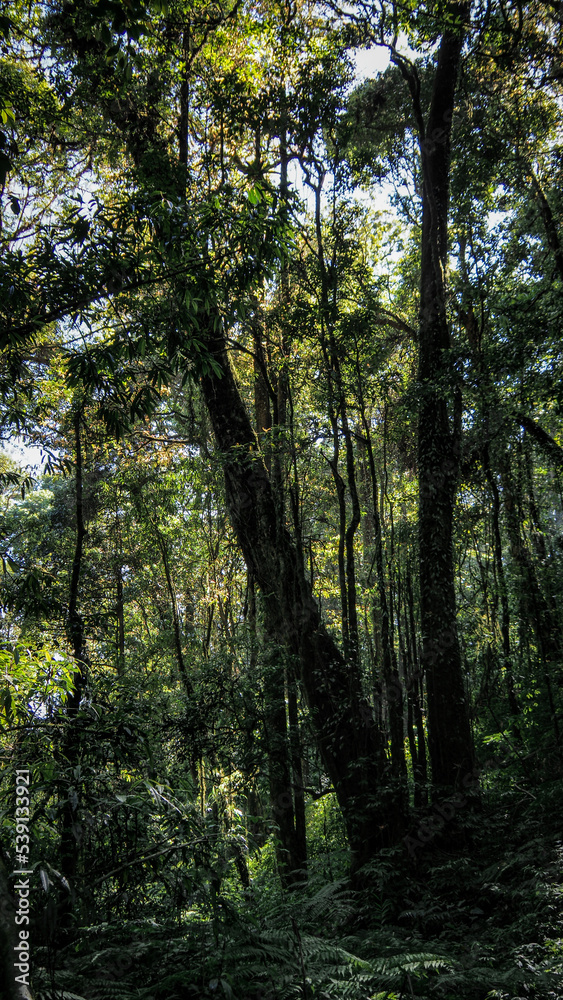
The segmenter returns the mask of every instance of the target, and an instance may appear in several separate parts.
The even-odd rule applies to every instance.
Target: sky
[[[27,446],[18,438],[14,437],[13,441],[9,443],[2,442],[1,449],[17,462],[29,468],[32,474],[36,474],[40,472],[41,461],[43,453],[40,448]]]
[[[368,49],[357,49],[355,58],[356,68],[359,82],[376,76],[380,72],[387,68],[389,61],[389,51],[381,46]]]

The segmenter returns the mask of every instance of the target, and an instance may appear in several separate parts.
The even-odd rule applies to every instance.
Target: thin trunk
[[[501,620],[500,624],[502,641],[504,674],[506,683],[508,704],[511,715],[516,716],[520,714],[520,709],[515,692],[510,642],[510,618],[507,583],[504,568],[502,552],[502,540],[500,526],[500,497],[497,483],[490,466],[488,451],[488,445],[484,450],[484,467],[492,498],[492,519],[494,555],[500,596],[501,610]],[[518,729],[514,726],[515,734],[520,735]]]
[[[83,456],[81,432],[82,411],[78,410],[73,418],[75,461],[75,518],[76,524],[75,547],[70,580],[67,632],[76,665],[73,688],[66,702],[67,727],[59,753],[61,766],[68,770],[78,764],[81,748],[80,732],[77,726],[77,716],[86,682],[88,666],[84,622],[79,610],[79,590],[86,533],[83,496],[84,484]],[[60,870],[69,887],[68,894],[63,900],[59,912],[60,926],[66,930],[72,925],[72,911],[74,899],[74,883],[78,862],[79,846],[76,820],[78,799],[80,788],[76,788],[74,797],[65,782],[66,795],[62,805],[60,855]]]
[[[366,442],[369,472],[372,490],[372,511],[375,539],[375,560],[378,597],[382,664],[383,686],[388,709],[391,746],[391,758],[392,770],[402,787],[406,790],[406,763],[404,751],[403,718],[403,693],[394,658],[392,644],[390,613],[385,574],[383,541],[379,505],[378,479],[375,464],[370,428],[362,404],[361,413]]]
[[[299,879],[301,865],[295,855],[295,816],[287,721],[285,683],[283,664],[284,650],[271,643],[267,643],[262,654],[264,678],[264,710],[269,782],[273,819],[276,826],[275,837],[275,849],[279,876],[283,886],[287,889]],[[267,616],[265,622],[267,634],[271,634]]]
[[[427,771],[426,740],[423,715],[423,680],[417,653],[417,638],[414,607],[414,599],[410,567],[407,567],[406,580],[407,604],[408,613],[406,617],[413,668],[413,672],[410,679],[409,693],[412,697],[414,721],[417,735],[417,753],[415,761],[415,806],[425,806],[427,802]]]
[[[346,507],[345,484],[338,467],[340,447],[339,430],[335,413],[331,410],[330,417],[333,435],[333,455],[329,462],[335,485],[338,508],[339,526],[337,555],[338,575],[340,598],[342,638],[345,658],[350,659],[349,606],[347,584],[345,556],[346,528]]]
[[[201,732],[201,722],[196,694],[185,664],[182,647],[181,625],[166,541],[149,511],[140,493],[139,501],[152,528],[162,560],[172,614],[174,646],[181,682],[187,697],[187,702],[185,707],[187,755],[189,759],[190,774],[196,790],[199,784],[198,765],[201,764],[201,771],[203,775],[200,740]],[[213,605],[208,613],[207,635],[202,644],[204,652],[208,650],[213,609]],[[203,797],[203,786],[200,791]]]
[[[560,745],[560,732],[549,670],[549,666],[558,656],[560,648],[560,629],[540,588],[534,564],[520,530],[519,503],[518,491],[513,478],[508,455],[502,457],[501,472],[505,517],[511,554],[517,569],[521,627],[525,628],[526,622],[530,621],[534,630],[538,657],[543,669],[543,673],[556,743]]]
[[[260,307],[256,298],[255,302],[252,328],[254,352],[254,410],[257,436],[264,454],[264,459],[268,469],[271,470],[271,450],[270,446],[271,440],[272,416],[270,402],[270,391],[267,376],[266,362],[263,341]],[[270,435],[270,441],[268,444],[268,435]]]
[[[322,321],[321,344],[326,367],[329,389],[329,415],[333,436],[333,457],[331,463],[338,499],[339,523],[338,563],[344,649],[345,659],[358,663],[359,647],[354,540],[361,519],[356,480],[353,444],[348,422],[346,398],[342,380],[339,355],[334,337],[335,326],[338,310],[337,296],[338,290],[338,241],[334,239],[330,265],[326,267],[321,215],[321,179],[315,188],[315,225],[321,282]],[[348,485],[352,509],[350,522],[347,526],[346,495],[345,485],[338,468],[340,428],[337,424],[340,416],[346,451],[345,455]],[[335,189],[333,195],[333,226],[336,220],[337,204]]]
[[[295,857],[302,867],[302,878],[307,866],[306,821],[302,746],[299,723],[297,680],[290,666],[287,672],[287,695],[288,705],[289,739],[291,759],[295,821]]]
[[[118,675],[122,676],[125,668],[125,631],[124,616],[123,583],[122,568],[119,563],[116,568],[116,606],[117,628],[116,644],[117,648],[117,669]]]
[[[187,179],[186,170],[188,159],[189,127],[190,88],[189,77],[189,67],[191,43],[190,36],[190,26],[184,30],[182,37],[182,52],[183,62],[182,77],[180,87],[180,117],[178,133],[178,160],[184,171],[181,181],[182,190],[185,193]]]
[[[148,521],[153,531],[155,540],[160,553],[166,582],[172,616],[174,648],[181,680],[187,694],[193,699],[194,693],[193,686],[188,674],[183,654],[182,645],[181,625],[178,610],[176,594],[172,576],[167,544],[165,539],[140,492],[138,498]]]
[[[356,479],[354,447],[347,416],[346,403],[339,375],[341,398],[341,415],[346,451],[346,461],[348,488],[350,495],[352,508],[350,521],[345,533],[347,598],[348,602],[348,624],[350,656],[359,664],[359,655],[360,649],[357,610],[357,596],[354,542],[355,536],[361,520],[360,504]]]
[[[261,799],[258,793],[255,780],[248,791],[246,798],[246,808],[247,828],[249,837],[253,845],[260,847],[264,846],[267,840],[266,824],[264,816],[264,811]]]
[[[83,505],[83,459],[81,433],[81,415],[79,411],[74,418],[75,458],[75,516],[76,524],[75,547],[70,579],[67,630],[76,665],[73,690],[67,701],[67,714],[72,717],[77,713],[86,680],[87,660],[84,625],[83,619],[79,611],[79,588],[86,531],[84,520]]]
[[[163,565],[172,614],[174,645],[179,671],[184,687],[189,695],[193,695],[193,688],[188,675],[183,655],[181,629],[175,588],[173,582],[166,540],[162,535],[158,527],[153,520],[152,524]]]

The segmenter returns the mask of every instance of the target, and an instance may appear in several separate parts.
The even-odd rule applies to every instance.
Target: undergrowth
[[[158,915],[82,928],[55,956],[37,947],[35,979],[37,1000],[223,1000],[408,1000],[560,1000],[563,995],[563,945],[560,922],[563,891],[561,872],[563,849],[558,839],[557,817],[561,815],[561,785],[554,783],[544,805],[514,789],[487,801],[484,811],[463,817],[464,847],[443,849],[434,843],[410,858],[402,847],[389,851],[362,873],[363,890],[353,892],[345,876],[326,882],[326,866],[317,859],[312,865],[307,886],[282,894],[268,865],[255,865],[251,888],[243,889],[231,873],[215,893],[212,879],[202,883],[197,894],[177,913],[166,919],[160,906]]]

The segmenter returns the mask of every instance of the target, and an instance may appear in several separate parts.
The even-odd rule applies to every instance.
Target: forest
[[[561,1000],[563,993],[563,4],[554,0],[243,0],[2,0],[0,21],[0,999],[16,1000]]]

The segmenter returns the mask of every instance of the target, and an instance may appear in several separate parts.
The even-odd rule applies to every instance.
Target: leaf
[[[47,894],[49,889],[52,884],[45,870],[41,868],[39,871],[39,875],[42,887]]]

